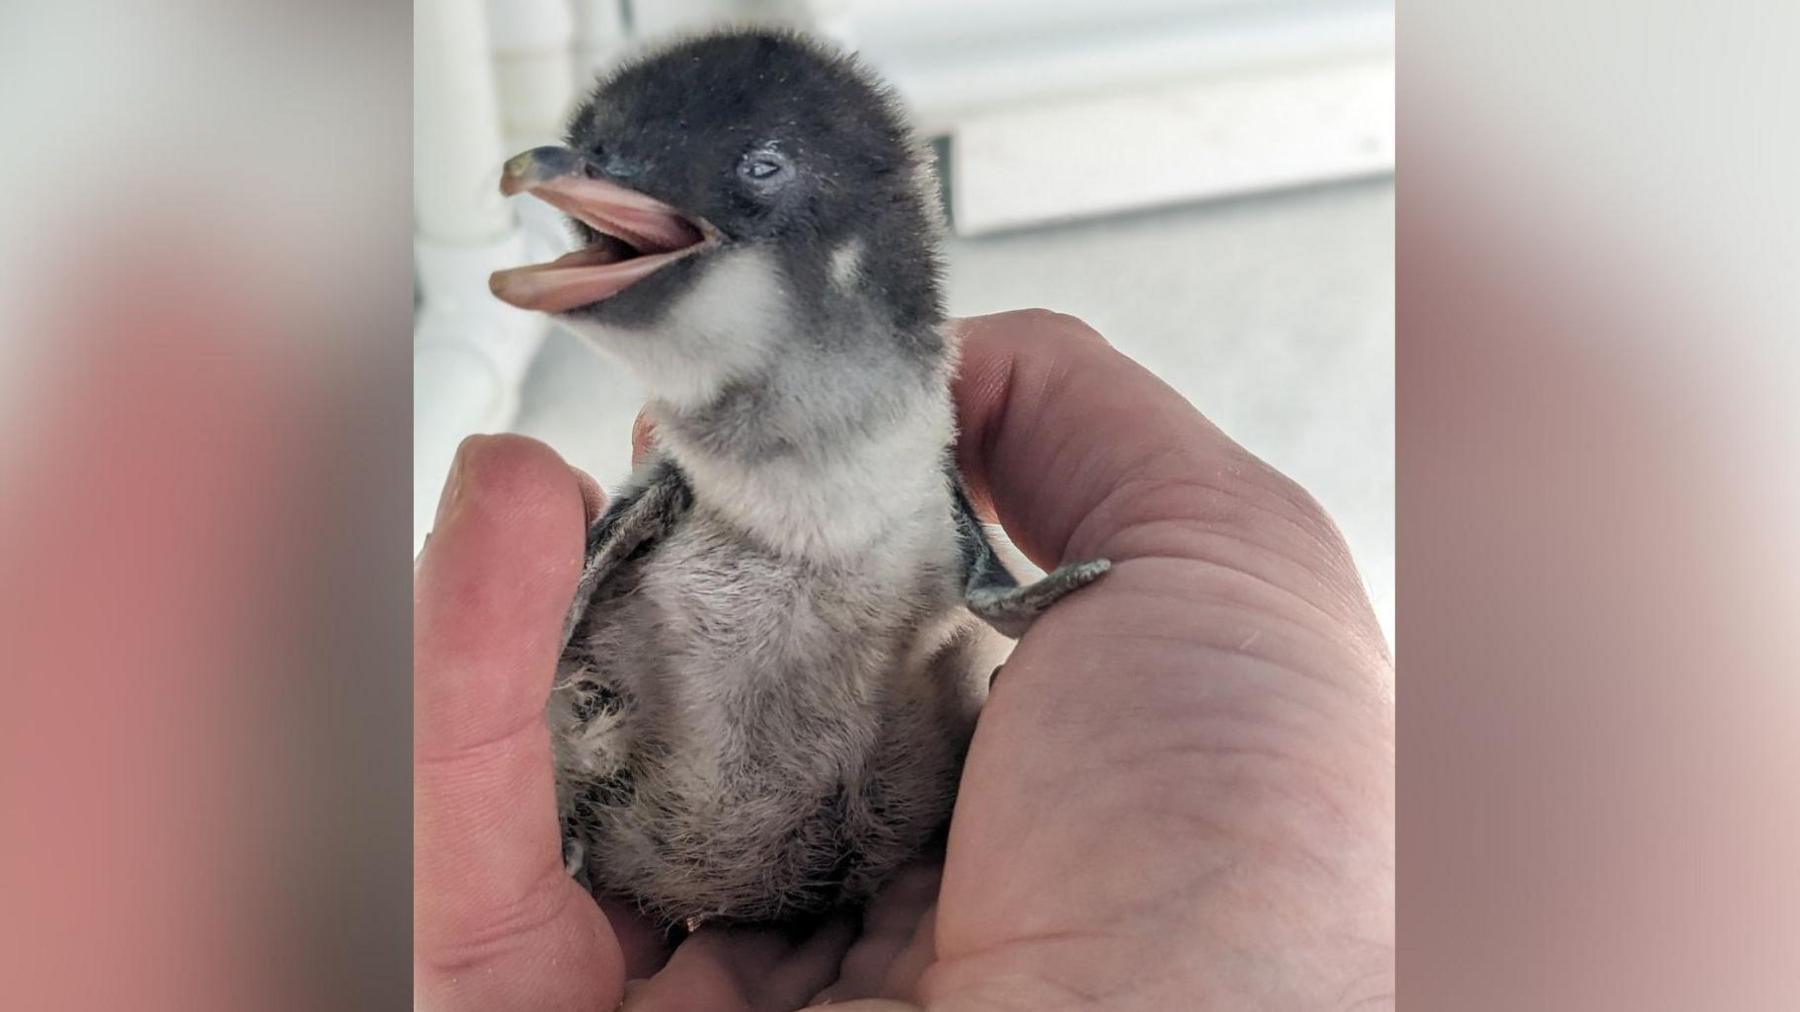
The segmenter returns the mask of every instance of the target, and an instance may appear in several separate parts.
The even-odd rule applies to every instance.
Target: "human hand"
[[[466,451],[418,574],[418,993],[429,1007],[610,1007],[633,977],[661,969],[634,990],[627,1008],[794,1008],[818,992],[848,1008],[1356,1008],[1392,995],[1392,665],[1340,537],[1309,496],[1223,436],[1174,392],[1070,318],[1028,311],[964,321],[960,460],[974,493],[1036,562],[1107,556],[1115,571],[1040,618],[1008,661],[980,718],[957,803],[941,885],[933,869],[914,869],[871,906],[859,936],[837,922],[805,938],[702,929],[669,955],[641,922],[617,910],[605,917],[561,872],[542,708],[555,662],[556,637],[579,564],[581,484],[547,449],[517,438],[477,442]]]
[[[1337,1009],[1390,1004],[1393,985],[1393,671],[1390,657],[1341,536],[1308,494],[1224,436],[1180,396],[1073,318],[1029,310],[962,321],[959,462],[978,504],[991,507],[1020,548],[1040,566],[1101,556],[1115,563],[1106,578],[1057,604],[1034,624],[1001,670],[981,715],[960,787],[938,901],[908,940],[896,918],[850,950],[839,995],[883,993],[946,1009]]]

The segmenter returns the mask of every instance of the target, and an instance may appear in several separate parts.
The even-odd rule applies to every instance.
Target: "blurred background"
[[[415,189],[420,308],[415,346],[415,543],[425,535],[455,445],[465,433],[507,429],[541,438],[609,486],[629,473],[629,427],[644,397],[631,378],[568,332],[493,301],[485,286],[489,270],[547,258],[567,247],[559,216],[528,196],[506,201],[495,192],[501,160],[520,149],[557,141],[574,101],[623,56],[662,38],[719,24],[764,23],[800,26],[857,51],[898,89],[922,134],[933,140],[951,234],[949,308],[960,315],[1039,305],[1078,315],[1182,392],[1233,437],[1314,492],[1347,534],[1390,642],[1393,634],[1393,230],[1394,98],[1393,3],[1383,0],[446,0],[415,10]]]
[[[1787,0],[1708,5],[1681,0],[1440,0],[1409,6],[1399,24],[1402,189],[1393,203],[1380,179],[1200,202],[956,239],[959,250],[1045,258],[999,272],[1021,287],[1052,268],[1036,237],[1192,221],[1210,245],[1142,245],[1146,274],[1208,257],[1221,303],[1253,325],[1187,332],[1200,382],[1267,347],[1274,319],[1347,341],[1299,305],[1356,271],[1389,269],[1347,253],[1366,216],[1397,225],[1398,488],[1408,677],[1399,701],[1400,973],[1404,1009],[1794,1010],[1800,1001],[1800,279],[1799,5]],[[411,132],[438,52],[484,53],[456,63],[501,76],[483,18],[457,49],[418,44],[458,2],[167,0],[156,4],[0,3],[0,451],[0,896],[0,1008],[398,1009],[410,1006],[412,430],[424,240],[415,233],[414,152],[454,163]],[[1282,424],[1315,439],[1339,423],[1300,425],[1310,393],[1288,394],[1260,368],[1231,396],[1183,388],[1236,436],[1309,483],[1345,524],[1374,583],[1374,563],[1341,497],[1275,446]],[[1015,296],[1078,310],[1164,373],[1116,301],[1073,306],[1062,291]],[[623,473],[624,431],[598,439],[590,465],[604,481]],[[1074,5],[1041,2],[1042,16],[988,34],[1020,46]],[[967,254],[956,261],[958,309],[1015,291],[971,291]],[[465,163],[485,175],[506,143],[488,134]],[[1260,229],[1280,258],[1262,266],[1239,246]],[[493,179],[470,177],[463,201],[487,200]],[[1329,7],[1241,3],[1241,11]],[[1029,74],[1046,87],[1076,74]]]

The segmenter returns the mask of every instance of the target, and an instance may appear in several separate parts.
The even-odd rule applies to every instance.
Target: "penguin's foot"
[[[1091,583],[1111,567],[1110,560],[1098,559],[1064,565],[1034,583],[1016,587],[978,587],[967,592],[966,602],[971,611],[1005,636],[1019,638],[1043,612],[1067,594]]]

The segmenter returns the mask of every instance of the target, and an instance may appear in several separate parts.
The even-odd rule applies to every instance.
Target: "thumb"
[[[433,536],[421,557],[415,585],[414,765],[415,799],[415,986],[424,1008],[534,1008],[610,1007],[622,994],[624,970],[619,946],[598,908],[563,871],[548,731],[542,716],[560,650],[560,633],[580,567],[584,527],[584,491],[575,473],[542,443],[518,437],[475,437],[463,443],[445,490]]]
[[[1106,558],[1122,564],[1135,559],[1186,560],[1249,577],[1331,616],[1378,652],[1386,652],[1343,538],[1308,492],[1230,439],[1178,393],[1075,318],[1036,309],[960,319],[961,368],[954,387],[959,414],[958,462],[979,505],[991,504],[1003,527],[1027,555],[1046,569],[1071,560]],[[1115,587],[1126,581],[1116,574],[1107,578]]]

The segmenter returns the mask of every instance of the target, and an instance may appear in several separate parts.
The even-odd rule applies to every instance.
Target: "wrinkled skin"
[[[603,505],[599,488],[540,444],[514,436],[465,443],[417,572],[415,640],[415,984],[424,1009],[721,1009],[790,1010],[827,997],[840,1010],[1319,1009],[1390,1007],[1393,987],[1393,666],[1341,537],[1309,495],[1226,438],[1179,396],[1075,320],[1031,310],[963,321],[959,458],[976,495],[1038,564],[1098,556],[1116,560],[1109,578],[1057,605],[1027,633],[996,681],[968,759],[943,868],[914,868],[864,912],[800,932],[699,930],[672,951],[629,911],[594,902],[563,874],[543,708],[556,662],[558,632],[580,564],[584,520]]]

